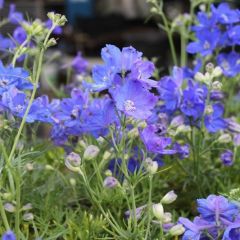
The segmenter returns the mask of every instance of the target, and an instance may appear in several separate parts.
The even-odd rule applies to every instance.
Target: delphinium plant
[[[152,14],[160,20],[159,27],[167,32],[173,64],[167,76],[162,76],[152,62],[143,57],[143,53],[130,46],[121,49],[108,43],[101,51],[102,64],[96,65],[89,71],[87,62],[80,53],[69,63],[60,67],[67,71],[67,85],[63,91],[58,89],[50,82],[50,87],[59,99],[41,95],[41,74],[44,70],[44,66],[55,59],[46,57],[46,50],[58,43],[52,34],[60,34],[66,21],[65,16],[52,12],[48,13],[48,21],[44,22],[39,20],[29,21],[11,4],[8,17],[2,20],[1,26],[10,22],[17,26],[11,37],[1,35],[0,92],[1,119],[0,142],[1,152],[0,209],[1,219],[0,232],[4,239],[177,239],[189,240],[208,239],[239,239],[240,222],[239,203],[239,168],[238,163],[240,139],[240,126],[238,122],[238,55],[240,11],[232,8],[227,3],[215,4],[210,1],[190,1],[190,14],[183,14],[170,22],[163,10],[163,1],[150,1]],[[179,58],[176,52],[173,34],[180,34],[181,49]],[[40,138],[39,132],[43,129],[49,132],[49,138]]]

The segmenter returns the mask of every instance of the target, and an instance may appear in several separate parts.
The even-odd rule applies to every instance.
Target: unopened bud
[[[117,179],[111,176],[109,176],[104,179],[103,186],[106,188],[112,188],[116,187],[119,183]]]
[[[222,89],[222,83],[218,81],[214,81],[212,85],[212,89],[218,91]]]
[[[76,185],[76,179],[72,178],[70,178],[69,181],[71,186],[75,187]]]
[[[32,209],[32,204],[30,203],[28,203],[22,207],[23,212],[24,211],[27,211]]]
[[[155,174],[157,172],[158,168],[158,164],[157,162],[152,160],[151,158],[147,158],[145,161],[145,167],[147,171],[151,174]]]
[[[206,115],[211,114],[213,113],[213,109],[212,105],[207,105],[205,108],[205,114],[208,114]]]
[[[164,204],[170,204],[176,200],[177,196],[174,192],[173,190],[169,192],[161,199],[161,203]]]
[[[164,218],[164,211],[163,207],[161,203],[157,203],[159,204],[153,204],[152,208],[153,214],[158,220],[162,221]]]
[[[218,138],[218,142],[221,143],[228,143],[232,141],[232,138],[230,134],[226,133],[224,134],[223,134]]]
[[[46,166],[45,164],[45,169],[48,170],[54,170],[54,169],[51,165],[47,164]]]
[[[91,160],[95,158],[96,158],[100,151],[100,150],[97,146],[93,145],[89,145],[85,150],[83,157],[85,160]]]
[[[212,73],[212,75],[215,79],[216,78],[221,76],[223,72],[221,68],[222,67],[217,66],[217,68],[216,66]]]
[[[12,203],[5,203],[4,205],[4,209],[8,212],[12,213],[15,212],[16,208],[15,207]]]
[[[169,233],[173,236],[177,236],[182,235],[185,231],[185,229],[182,224],[178,224],[174,226],[169,230]]]
[[[171,222],[172,220],[172,214],[170,212],[166,212],[165,214],[164,212],[163,223],[165,223],[166,224]]]
[[[111,156],[111,153],[109,151],[105,151],[102,158],[103,158],[104,161],[108,160]]]
[[[51,47],[56,45],[57,43],[57,42],[54,38],[50,38],[52,39],[49,39],[47,43],[47,47]]]
[[[206,66],[206,72],[209,72],[207,73],[212,74],[214,70],[214,64],[210,62],[210,64],[209,62]]]
[[[65,166],[70,170],[74,172],[79,172],[80,164],[81,166],[81,160],[80,156],[76,153],[74,152],[70,152],[72,153],[68,154],[65,160]]]
[[[104,174],[108,177],[108,176],[112,176],[112,171],[108,169],[109,170],[106,170]]]
[[[34,215],[31,213],[27,213],[23,214],[23,217],[22,217],[24,221],[32,221],[34,219]]]

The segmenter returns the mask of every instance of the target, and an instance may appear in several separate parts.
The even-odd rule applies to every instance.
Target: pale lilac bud
[[[152,208],[153,214],[158,220],[162,221],[164,218],[164,211],[163,207],[161,203],[157,203],[159,204],[153,204]]]
[[[5,202],[4,207],[6,211],[11,213],[15,212],[16,208],[15,207],[12,203],[6,203]]]
[[[176,200],[177,196],[174,192],[173,190],[169,192],[162,198],[161,203],[164,204],[170,204]]]
[[[65,164],[68,169],[74,172],[78,172],[79,170],[79,168],[81,164],[81,159],[79,155],[77,153],[71,152],[72,153],[68,154],[65,160]]]
[[[111,176],[109,176],[105,178],[103,184],[104,187],[107,188],[113,188],[117,186],[119,182],[118,181],[117,179]]]
[[[100,150],[97,146],[93,145],[89,145],[85,150],[83,157],[85,160],[91,160],[95,158],[99,154]]]
[[[24,221],[32,221],[34,219],[34,215],[31,213],[25,213],[22,218],[23,218]]]

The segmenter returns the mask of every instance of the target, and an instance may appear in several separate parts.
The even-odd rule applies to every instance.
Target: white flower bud
[[[74,172],[79,172],[80,164],[81,166],[81,159],[79,155],[77,153],[71,152],[70,155],[69,153],[65,159],[65,166],[70,170]]]
[[[22,207],[23,212],[24,211],[27,211],[32,209],[32,204],[30,203],[28,203]]]
[[[226,133],[224,134],[223,134],[218,138],[218,142],[221,143],[228,143],[232,141],[232,138],[230,134]]]
[[[97,146],[93,145],[89,145],[85,150],[83,157],[85,160],[91,160],[95,158],[96,158],[100,151],[100,150]]]
[[[169,233],[173,236],[177,236],[182,235],[185,231],[185,229],[182,224],[178,224],[174,226],[169,230]]]
[[[173,190],[169,192],[161,199],[161,203],[164,204],[170,204],[176,200],[177,196],[174,192]]]
[[[214,78],[219,77],[221,76],[223,72],[221,68],[222,67],[217,66],[217,68],[216,66],[212,73],[212,75]]]
[[[12,203],[5,203],[4,205],[4,209],[8,212],[12,213],[15,212],[16,208],[15,207]]]
[[[158,164],[157,162],[152,160],[151,158],[146,158],[144,164],[145,162],[145,167],[147,171],[151,174],[155,174],[157,172],[158,168]]]
[[[222,89],[222,83],[218,81],[214,81],[212,85],[212,89],[214,90],[218,90],[218,91]]]
[[[31,213],[25,213],[22,218],[23,218],[24,221],[32,221],[34,219],[34,215]]]
[[[153,214],[158,220],[162,221],[164,218],[164,212],[163,205],[160,203],[156,204],[153,204],[152,208]]]
[[[105,151],[102,158],[103,158],[104,161],[108,160],[111,156],[111,153],[109,151]]]
[[[186,133],[191,131],[191,127],[189,126],[184,125],[180,125],[176,130],[176,135],[180,133]]]
[[[107,169],[104,173],[108,178],[108,176],[112,176],[112,171],[108,169],[108,171]]]
[[[166,224],[171,222],[172,220],[172,214],[169,212],[165,212],[167,213],[164,213],[163,223]]]
[[[75,187],[76,185],[76,179],[72,178],[70,178],[69,181],[71,186]]]
[[[205,77],[202,73],[198,72],[197,72],[194,77],[195,80],[200,82],[204,82],[205,81]]]
[[[213,109],[212,105],[207,105],[205,108],[205,114],[212,114],[213,113]]]

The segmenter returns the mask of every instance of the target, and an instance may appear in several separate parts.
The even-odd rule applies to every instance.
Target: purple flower
[[[229,5],[226,3],[222,3],[217,6],[219,7],[215,7],[212,3],[211,8],[212,15],[216,17],[218,22],[222,24],[231,24],[236,23],[240,21],[240,12],[238,9],[234,10],[230,9]]]
[[[2,93],[9,90],[10,88],[14,87],[20,90],[25,90],[32,89],[33,87],[32,83],[28,80],[29,76],[29,73],[25,70],[22,68],[18,68],[20,67],[15,68],[11,66],[4,67],[4,66],[0,60],[0,95],[4,94]]]
[[[14,40],[17,41],[18,44],[20,45],[26,40],[27,36],[27,34],[23,27],[19,26],[14,30],[13,34]]]
[[[230,202],[224,197],[222,196],[210,195],[205,199],[198,199],[197,202],[197,208],[203,219],[207,221],[213,221],[211,222],[218,221],[222,221],[226,220],[231,221],[235,218],[239,211],[237,206],[234,204]]]
[[[210,33],[209,30],[205,30],[207,31],[201,31],[196,33],[197,40],[198,41],[189,43],[187,47],[187,52],[193,54],[199,53],[203,56],[211,55],[216,48],[219,42],[219,40],[221,37],[220,31],[216,30],[212,30]]]
[[[129,210],[124,213],[125,217],[128,218],[132,217],[135,218],[136,216],[136,219],[140,219],[140,218],[142,215],[143,211],[146,207],[146,205],[143,205],[143,206],[136,208],[135,214],[136,214],[134,217],[134,212],[133,210]]]
[[[5,233],[4,234],[2,237],[2,240],[16,240],[16,237],[14,233],[10,230]]]
[[[220,156],[222,162],[225,166],[229,166],[233,165],[233,152],[230,150],[226,150],[221,154],[221,158]]]
[[[207,129],[210,133],[214,133],[220,130],[225,129],[227,125],[226,124],[225,120],[222,118],[224,111],[223,105],[218,103],[213,105],[213,113],[209,115],[206,115],[204,121],[205,125]]]
[[[178,143],[174,143],[173,148],[174,149],[175,149],[177,154],[181,160],[189,157],[190,152],[190,148],[189,144],[181,145]]]
[[[181,110],[187,117],[191,117],[195,120],[199,118],[203,115],[205,106],[205,101],[207,93],[207,89],[203,87],[201,87],[197,84],[195,84],[191,81],[189,81],[188,84],[189,85],[188,88],[183,91],[183,98],[182,103],[180,107]]]
[[[14,24],[18,24],[24,20],[23,14],[20,12],[16,11],[16,5],[14,4],[10,4],[10,6],[8,18],[10,22]]]
[[[222,68],[223,72],[224,75],[228,77],[233,77],[240,73],[240,65],[239,61],[240,55],[237,53],[233,51],[229,53],[222,53],[217,56],[217,61],[218,65]]]
[[[81,52],[78,52],[76,57],[72,60],[71,65],[73,69],[74,69],[76,73],[80,74],[86,72],[87,66],[88,66],[88,62],[83,58]]]
[[[222,240],[239,240],[240,238],[240,222],[235,222],[231,224],[226,228],[226,229],[223,236]]]
[[[8,51],[10,49],[14,48],[15,46],[14,42],[9,38],[7,37],[2,37],[4,36],[0,34],[0,51]]]
[[[113,188],[117,186],[118,184],[118,180],[115,178],[111,176],[109,176],[105,178],[103,184],[104,187],[107,188]]]
[[[158,136],[158,130],[157,126],[153,125],[148,125],[141,133],[140,131],[140,136],[148,151],[150,152],[162,154],[175,154],[176,152],[176,150],[172,149],[166,149],[171,145],[172,141],[171,138]]]
[[[122,85],[121,85],[110,91],[115,103],[118,110],[123,112],[128,116],[138,119],[146,119],[151,116],[152,112],[151,111],[154,107],[157,101],[157,97],[155,96],[142,86],[140,82],[136,81],[127,81]]]
[[[4,0],[0,0],[0,9],[2,9],[4,4]]]
[[[240,133],[240,124],[237,123],[235,119],[231,118],[227,118],[229,119],[225,119],[226,123],[227,123],[227,127],[230,132],[236,133]]]
[[[207,221],[198,217],[195,218],[193,222],[192,222],[186,218],[180,217],[178,222],[182,224],[186,229],[186,230],[182,238],[182,240],[192,240],[209,239],[204,237],[206,237],[206,231],[213,237],[213,235],[215,235],[213,230],[212,230],[215,226],[215,224]],[[215,239],[217,239],[216,238],[212,238]]]
[[[175,67],[173,69],[173,75],[172,77],[168,76],[169,77],[164,77],[159,81],[158,86],[158,91],[160,95],[160,99],[164,101],[166,109],[166,110],[173,111],[174,111],[179,107],[181,99],[181,88],[183,80],[183,71],[181,68]]]

